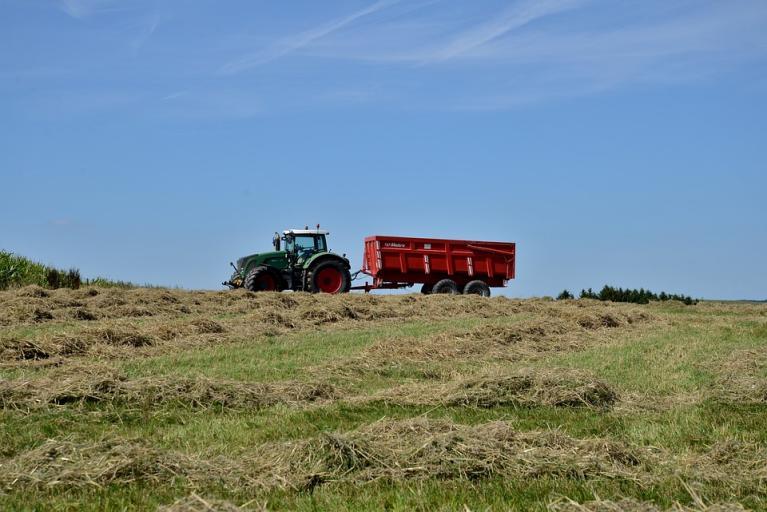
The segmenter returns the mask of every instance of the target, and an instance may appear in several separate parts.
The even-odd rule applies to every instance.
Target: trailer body
[[[365,289],[388,288],[400,288],[419,283],[426,285],[433,285],[444,279],[452,279],[460,288],[472,281],[480,280],[492,287],[506,286],[507,281],[515,277],[515,243],[503,242],[460,240],[375,235],[365,238],[362,272],[369,275],[373,278],[372,286],[366,284]]]

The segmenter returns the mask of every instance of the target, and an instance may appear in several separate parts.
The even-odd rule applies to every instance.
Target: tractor
[[[320,230],[318,224],[317,229],[295,229],[285,230],[282,235],[275,233],[273,240],[274,251],[258,253],[243,257],[231,264],[235,270],[229,282],[222,283],[232,288],[244,288],[253,292],[290,290],[332,294],[349,292],[351,285],[350,263],[345,254],[339,255],[328,250],[327,245],[328,231]],[[284,242],[284,249],[280,248]]]

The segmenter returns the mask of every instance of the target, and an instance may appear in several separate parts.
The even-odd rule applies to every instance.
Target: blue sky
[[[518,278],[505,292],[515,296],[544,295],[606,284],[667,290],[712,298],[767,298],[767,205],[767,3],[763,0],[486,0],[170,1],[148,0],[0,0],[0,246],[51,264],[80,267],[82,274],[214,290],[229,274],[228,261],[268,247],[273,231],[320,222],[332,232],[331,248],[348,254],[358,267],[364,235],[389,234],[518,241]]]

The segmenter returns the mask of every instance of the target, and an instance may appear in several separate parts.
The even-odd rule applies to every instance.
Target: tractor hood
[[[236,261],[237,270],[241,272],[255,265],[268,264],[272,265],[277,261],[285,260],[286,253],[283,251],[271,251],[267,252],[256,253],[242,257]]]
[[[241,288],[243,285],[248,273],[254,268],[258,266],[265,266],[270,267],[278,272],[286,268],[288,264],[287,253],[283,251],[272,251],[268,252],[256,253],[239,258],[236,262],[235,271],[230,280],[222,283],[231,288]]]
[[[242,270],[245,263],[252,258],[257,257],[259,253],[257,253],[249,255],[239,258],[236,262],[236,269],[238,270]]]

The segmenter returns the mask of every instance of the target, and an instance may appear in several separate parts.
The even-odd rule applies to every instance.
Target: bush
[[[565,289],[557,296],[557,300],[561,300],[574,299],[574,296],[566,289]]]

